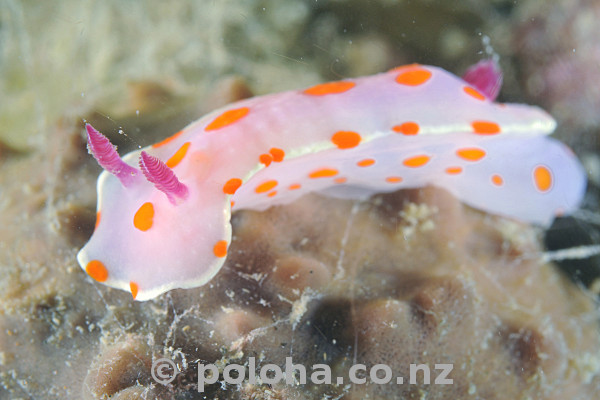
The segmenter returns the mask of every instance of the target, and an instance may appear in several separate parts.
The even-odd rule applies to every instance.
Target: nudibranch
[[[469,70],[462,79],[436,67],[413,64],[368,77],[319,84],[307,89],[246,99],[208,114],[169,138],[120,158],[111,142],[90,125],[86,125],[89,150],[104,169],[98,181],[97,225],[90,240],[77,255],[80,265],[94,280],[131,292],[135,300],[148,300],[171,289],[197,287],[209,282],[224,264],[231,239],[231,209],[263,210],[273,205],[288,203],[313,190],[341,198],[365,198],[374,193],[434,185],[448,190],[465,203],[482,211],[547,226],[557,214],[569,213],[579,205],[586,186],[585,172],[573,152],[560,142],[546,136],[555,130],[555,121],[544,111],[534,106],[494,103],[502,75],[492,61],[483,61]]]

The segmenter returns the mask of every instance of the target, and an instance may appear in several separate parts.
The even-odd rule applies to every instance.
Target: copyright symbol
[[[153,379],[159,384],[166,385],[172,382],[175,378],[177,374],[176,366],[174,362],[170,359],[164,358],[160,358],[153,362],[151,370],[151,374]]]

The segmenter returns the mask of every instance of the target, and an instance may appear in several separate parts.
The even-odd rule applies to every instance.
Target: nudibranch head
[[[212,279],[223,263],[231,235],[227,205],[206,194],[199,193],[198,185],[187,185],[181,182],[175,171],[157,157],[149,154],[151,150],[132,152],[121,160],[108,139],[87,124],[89,149],[104,169],[98,180],[98,198],[96,227],[92,239],[82,248],[77,257],[80,264],[91,277],[100,282],[131,292],[135,300],[147,300],[176,287],[182,288],[199,286]],[[206,207],[199,209],[195,203],[185,200],[191,195],[206,200]],[[206,226],[199,235],[192,226]],[[209,254],[216,260],[212,262],[202,254]],[[214,222],[219,215],[222,219],[220,224]],[[183,163],[181,172],[185,174],[186,169]],[[208,227],[205,221],[213,221]]]

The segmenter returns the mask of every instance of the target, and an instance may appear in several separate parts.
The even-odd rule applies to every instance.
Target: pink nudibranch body
[[[555,129],[555,121],[541,109],[532,106],[494,103],[495,85],[479,85],[476,78],[466,78],[471,84],[437,67],[414,64],[377,75],[316,85],[311,88],[243,100],[212,112],[166,140],[120,158],[105,137],[87,125],[89,148],[105,170],[98,179],[98,222],[92,237],[78,255],[79,264],[93,278],[110,286],[130,291],[136,300],[148,300],[171,289],[198,287],[211,280],[223,265],[231,239],[230,208],[262,210],[277,204],[289,203],[306,193],[315,191],[341,198],[365,198],[374,193],[433,185],[446,189],[470,206],[492,213],[547,226],[557,213],[569,213],[579,205],[586,185],[584,170],[569,148],[548,136]]]

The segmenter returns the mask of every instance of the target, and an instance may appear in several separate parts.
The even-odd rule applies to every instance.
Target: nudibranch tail
[[[469,67],[462,77],[465,81],[473,86],[485,95],[489,100],[495,100],[500,92],[503,80],[503,74],[497,62],[492,59],[485,59]]]
[[[89,151],[94,157],[102,168],[117,177],[124,187],[129,187],[134,183],[140,171],[124,162],[120,157],[116,150],[115,146],[104,135],[87,123],[86,126],[88,147]]]
[[[181,200],[185,200],[188,195],[188,188],[183,184],[179,180],[173,171],[163,162],[157,158],[150,155],[144,151],[141,152],[139,163],[140,168],[148,181],[154,184],[156,188],[166,194],[169,199],[173,204],[177,204]]]

